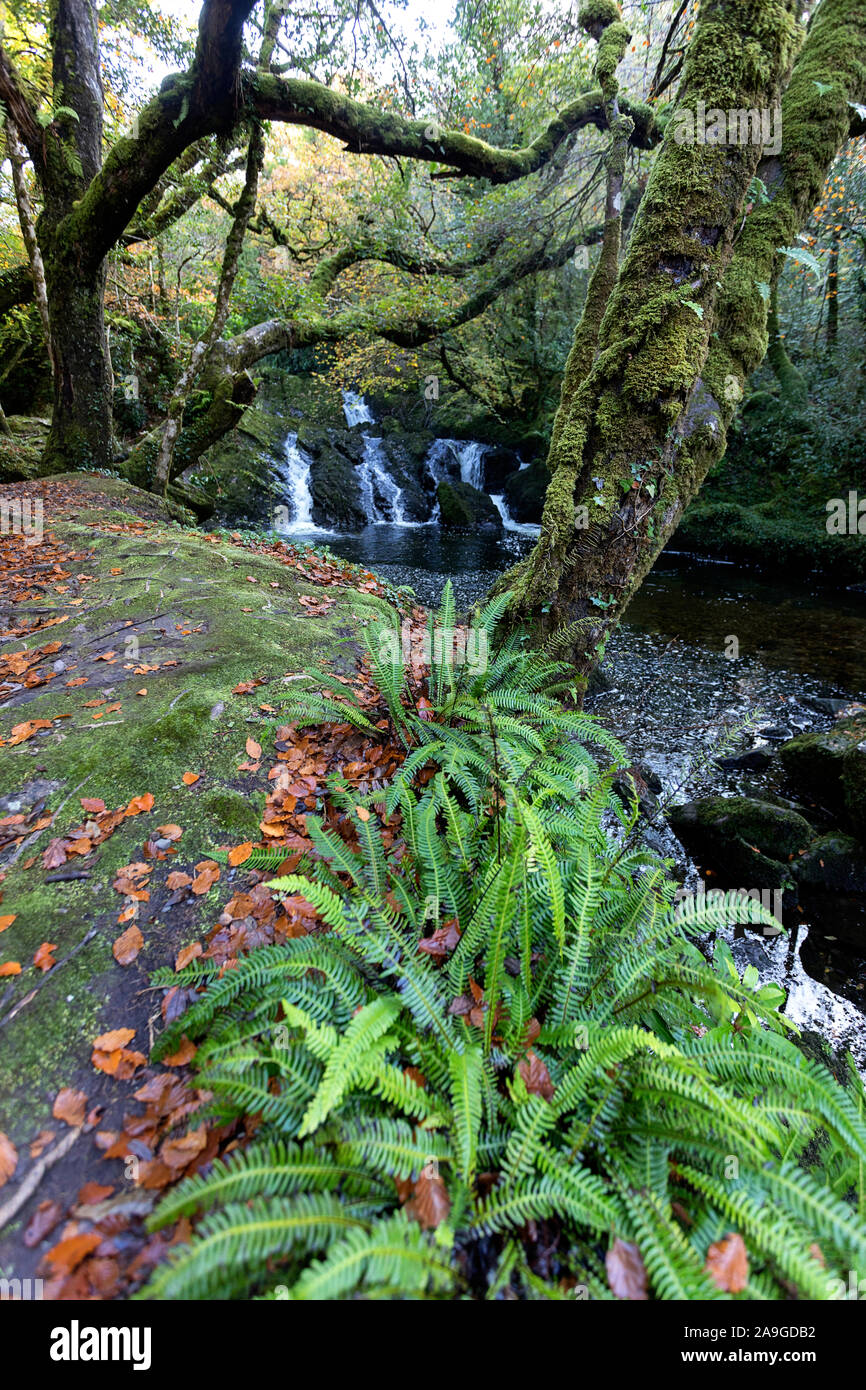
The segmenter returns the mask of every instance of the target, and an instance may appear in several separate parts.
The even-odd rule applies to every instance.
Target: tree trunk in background
[[[758,144],[677,143],[686,128],[677,115],[698,110],[773,110],[797,48],[793,0],[709,0],[702,8],[685,66],[682,92],[648,182],[626,256],[601,324],[594,363],[582,381],[563,391],[548,462],[551,474],[538,546],[499,586],[513,591],[512,618],[543,632],[572,624],[573,661],[584,678],[604,654],[607,638],[696,495],[709,469],[724,451],[726,431],[747,378],[767,352],[765,293],[778,274],[778,248],[791,244],[812,209],[832,161],[849,131],[848,101],[863,100],[866,77],[866,9],[861,0],[824,0],[815,16],[782,103],[782,154],[764,157],[759,168],[771,200],[745,217],[746,195],[762,156]]]
[[[110,468],[113,462],[112,398],[113,382],[104,319],[105,260],[93,269],[83,261],[89,248],[79,246],[74,236],[65,232],[64,220],[102,165],[103,95],[98,52],[98,18],[93,0],[54,0],[50,10],[55,105],[73,109],[78,117],[58,116],[46,130],[44,164],[41,174],[45,206],[37,228],[45,269],[54,371],[53,417],[45,452],[45,462],[56,469]]]

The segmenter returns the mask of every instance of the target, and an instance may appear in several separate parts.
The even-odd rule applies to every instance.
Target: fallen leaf
[[[139,796],[132,798],[125,812],[125,816],[135,816],[142,812],[149,811],[153,808],[154,802],[154,796],[149,792]]]
[[[246,741],[245,747],[248,757],[253,760],[258,760],[261,756],[262,750],[261,745],[249,736]]]
[[[193,880],[191,876],[183,871],[175,870],[168,874],[166,881],[166,885],[170,891],[174,892],[184,887],[191,885]]]
[[[220,876],[220,868],[214,861],[203,861],[196,866],[196,876],[191,885],[193,894],[204,895],[217,882]]]
[[[443,1180],[436,1173],[429,1173],[425,1168],[414,1184],[414,1195],[406,1204],[405,1208],[407,1215],[425,1229],[435,1229],[450,1213],[451,1201]]]
[[[704,1270],[720,1290],[732,1293],[740,1293],[747,1287],[749,1276],[749,1265],[746,1247],[742,1236],[737,1233],[731,1233],[721,1240],[711,1245],[708,1250]]]
[[[200,778],[201,773],[185,772],[182,777],[184,784],[188,786],[194,785]]]
[[[546,1064],[531,1048],[526,1054],[526,1058],[519,1063],[518,1069],[529,1093],[541,1095],[547,1101],[551,1100],[555,1089]]]
[[[105,811],[106,807],[104,800],[93,798],[80,798],[80,804],[85,811],[92,813],[97,813]]]
[[[136,695],[140,697],[147,696],[148,693],[147,688],[143,688],[136,691]]]
[[[127,1028],[121,1028],[110,1031],[99,1036],[93,1043],[94,1050],[105,1051],[109,1052],[115,1049],[125,1047],[127,1043],[131,1041],[135,1035],[135,1030]]]
[[[78,1266],[105,1238],[96,1230],[75,1235],[59,1242],[44,1257],[47,1268],[56,1275],[67,1275],[73,1272]]]
[[[16,1148],[4,1133],[0,1131],[0,1188],[4,1185],[14,1173],[17,1166],[18,1156]]]
[[[253,848],[252,842],[246,842],[233,848],[228,853],[228,862],[230,866],[236,867],[245,862],[251,855]]]
[[[166,825],[158,826],[157,831],[158,835],[162,838],[173,842],[179,840],[183,833],[182,828],[175,824],[171,823]]]
[[[631,1301],[648,1301],[647,1284],[647,1273],[638,1246],[617,1237],[605,1258],[605,1262],[609,1286],[616,1297]]]
[[[175,966],[175,971],[180,971],[193,960],[202,954],[203,948],[200,942],[194,942],[181,950],[176,957]]]
[[[21,967],[19,962],[6,962],[0,966],[0,977],[7,977],[17,975],[21,973]]]
[[[54,1228],[63,1217],[65,1208],[58,1202],[47,1199],[40,1203],[24,1230],[22,1238],[24,1247],[31,1248],[39,1244]]]
[[[78,1127],[84,1124],[86,1111],[87,1097],[85,1092],[68,1088],[62,1088],[55,1098],[52,1110],[52,1114],[55,1119],[61,1120],[71,1127]]]
[[[5,931],[16,919],[17,914],[9,914],[0,916],[0,932]]]
[[[142,948],[144,941],[143,935],[137,925],[133,924],[126,929],[113,943],[112,952],[119,965],[124,966],[128,965],[134,961]]]
[[[43,942],[37,949],[33,958],[33,965],[45,973],[58,963],[52,954],[57,948],[56,943]]]
[[[176,1067],[185,1065],[192,1060],[197,1051],[197,1047],[184,1035],[180,1046],[176,1052],[162,1058],[164,1065],[171,1067]]]

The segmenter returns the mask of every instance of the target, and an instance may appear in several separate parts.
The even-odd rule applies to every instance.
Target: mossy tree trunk
[[[533,553],[502,582],[516,594],[511,617],[529,621],[542,632],[574,624],[573,653],[576,669],[585,676],[602,656],[609,635],[724,448],[726,432],[746,379],[767,353],[767,295],[779,272],[780,248],[790,245],[815,203],[830,166],[850,128],[850,101],[862,101],[866,87],[866,9],[861,0],[822,0],[788,82],[800,37],[796,4],[781,0],[706,0],[688,54],[678,104],[650,176],[627,253],[602,319],[593,363],[580,381],[566,378],[548,460],[551,475],[539,541]],[[707,111],[774,110],[783,89],[781,154],[764,156],[758,144],[677,143],[684,127],[676,117],[704,102]],[[769,201],[746,216],[743,206],[756,172],[768,187]]]

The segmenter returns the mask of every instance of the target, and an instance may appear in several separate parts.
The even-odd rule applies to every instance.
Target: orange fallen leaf
[[[261,758],[262,749],[260,744],[250,736],[246,741],[245,748],[249,758],[255,760]]]
[[[183,775],[182,780],[186,786],[190,786],[195,784],[200,778],[201,774],[200,773],[186,772]]]
[[[157,831],[160,837],[173,842],[180,839],[183,833],[182,828],[178,825],[171,823],[166,825],[158,826]]]
[[[196,875],[192,884],[192,892],[197,895],[204,895],[217,882],[220,876],[220,867],[212,861],[203,861],[196,866]]]
[[[5,931],[16,919],[17,914],[9,914],[0,916],[0,932]]]
[[[144,943],[143,935],[137,925],[133,924],[126,929],[113,943],[112,952],[119,965],[126,966],[136,959]]]
[[[4,977],[15,976],[21,973],[21,967],[19,962],[6,962],[0,966],[0,977]]]
[[[75,1235],[59,1242],[45,1255],[45,1264],[54,1275],[67,1275],[73,1272],[78,1266],[101,1242],[105,1238],[98,1232],[93,1231]]]
[[[193,960],[200,956],[203,950],[201,943],[197,941],[184,948],[178,953],[175,963],[175,970],[180,971]]]
[[[740,1294],[747,1286],[749,1277],[749,1267],[747,1251],[743,1237],[737,1233],[731,1233],[708,1248],[704,1270],[721,1291]]]
[[[43,942],[37,949],[34,955],[33,961],[33,965],[45,973],[58,963],[52,954],[57,948],[56,943]]]
[[[0,1131],[0,1188],[4,1185],[14,1173],[17,1166],[18,1156],[16,1148],[4,1133]]]
[[[71,1127],[78,1127],[84,1124],[86,1111],[87,1097],[85,1092],[68,1088],[62,1088],[55,1098],[52,1110],[52,1114],[55,1119],[61,1120]]]
[[[191,885],[192,881],[192,877],[188,874],[182,871],[176,870],[168,874],[166,881],[166,885],[170,891],[174,892],[184,887]]]
[[[369,822],[371,812],[365,807],[359,805],[355,807],[357,815],[362,822]]]
[[[131,1041],[135,1035],[135,1030],[127,1028],[121,1028],[112,1030],[99,1036],[92,1044],[94,1050],[109,1051],[125,1047],[127,1043]]]
[[[99,813],[105,811],[106,807],[104,800],[95,798],[80,798],[80,804],[85,811],[92,813]]]
[[[147,688],[143,688],[136,691],[136,695],[142,697],[147,696],[148,693]]]
[[[192,1060],[197,1051],[197,1047],[184,1034],[180,1046],[176,1052],[162,1058],[164,1065],[171,1067],[177,1067],[185,1065]]]
[[[233,848],[228,853],[228,862],[230,866],[236,867],[244,863],[251,855],[253,848],[252,842],[246,842]]]
[[[132,798],[125,812],[126,816],[135,816],[142,812],[149,811],[153,808],[154,802],[154,798],[152,794],[148,792],[142,795]]]

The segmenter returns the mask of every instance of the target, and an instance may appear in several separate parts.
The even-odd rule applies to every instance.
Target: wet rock
[[[483,469],[484,485],[487,492],[491,494],[500,494],[504,492],[507,482],[520,469],[520,461],[517,455],[513,450],[502,447],[495,447],[486,451],[483,460]]]
[[[709,864],[726,879],[741,887],[774,888],[793,885],[793,876],[789,857],[808,847],[814,836],[812,826],[798,813],[764,801],[743,797],[730,798],[712,797],[670,808],[667,818],[675,834],[703,867]]]
[[[545,463],[539,459],[529,467],[509,476],[505,483],[504,491],[509,513],[514,520],[523,523],[539,523],[541,519],[545,496],[550,479],[550,475]]]
[[[801,698],[800,703],[817,712],[834,718],[848,708],[850,700],[828,697],[806,696]]]
[[[783,745],[778,751],[786,773],[801,795],[839,815],[843,825],[862,842],[866,843],[866,715],[860,714],[837,722],[832,729],[803,734]]]
[[[770,741],[777,742],[783,742],[791,739],[794,735],[794,729],[784,725],[775,724],[760,727],[756,731],[759,736]]]
[[[365,526],[367,519],[361,500],[360,486],[355,464],[342,452],[328,443],[319,445],[315,453],[311,450],[310,491],[313,500],[312,515],[315,524],[325,527],[338,527],[350,530]]]
[[[436,489],[440,508],[440,523],[443,528],[472,528],[501,530],[502,526],[501,516],[487,494],[480,491],[467,483],[441,481]]]
[[[775,755],[774,750],[767,748],[754,748],[742,754],[716,759],[716,765],[722,769],[736,770],[741,769],[755,771],[765,771],[772,762]]]
[[[796,857],[791,866],[799,883],[810,887],[844,893],[866,893],[866,852],[861,844],[848,835],[833,833],[821,837],[813,842],[802,856]]]

